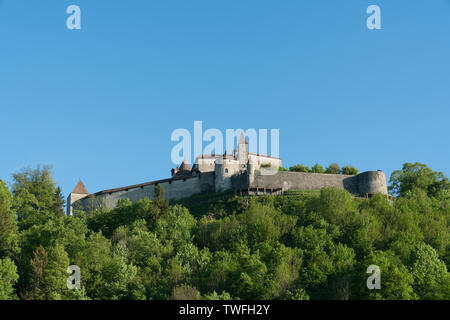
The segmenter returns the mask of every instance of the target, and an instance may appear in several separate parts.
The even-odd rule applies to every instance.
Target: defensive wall
[[[216,165],[216,171],[212,172],[200,173],[194,176],[178,177],[120,188],[107,190],[82,197],[73,193],[69,196],[85,208],[93,204],[103,203],[110,209],[115,208],[119,199],[128,199],[132,202],[145,198],[154,199],[155,188],[158,184],[163,188],[166,199],[174,201],[189,197],[196,194],[211,192],[221,192],[232,189],[246,192],[250,194],[271,193],[278,194],[291,190],[319,190],[325,187],[330,187],[344,189],[356,196],[366,197],[378,193],[387,194],[386,175],[381,171],[369,171],[353,176],[348,175],[292,172],[279,171],[275,174],[269,175],[263,175],[260,170],[249,170],[242,173],[237,173],[238,168],[233,164],[234,169],[226,172],[223,165]],[[72,215],[72,210],[67,212]]]
[[[273,175],[263,175],[257,170],[253,177],[249,175],[249,181],[248,188],[257,190],[261,189],[276,190],[281,189],[282,191],[295,190],[319,190],[325,187],[331,187],[344,189],[353,194],[359,196],[368,196],[378,193],[387,194],[386,175],[381,171],[369,171],[353,176],[349,175],[331,174],[312,173],[290,172],[280,171]],[[239,185],[235,184],[238,189],[242,189],[242,180]]]
[[[128,199],[132,202],[145,198],[154,199],[156,185],[160,185],[163,189],[166,199],[174,201],[190,197],[196,194],[208,192],[222,192],[233,189],[237,192],[252,194],[266,193],[279,194],[285,191],[294,190],[319,190],[325,187],[331,187],[344,189],[357,196],[369,196],[377,193],[388,194],[385,174],[381,171],[368,171],[354,176],[335,174],[303,173],[272,170],[282,167],[281,159],[259,154],[248,153],[248,144],[242,133],[238,145],[238,150],[234,150],[232,154],[214,155],[199,155],[192,169],[185,160],[178,168],[171,169],[172,177],[168,179],[101,191],[90,195],[80,180],[73,192],[69,195],[67,203],[67,215],[73,215],[73,205],[77,203],[87,209],[92,205],[103,203],[110,209],[114,209],[120,199]]]

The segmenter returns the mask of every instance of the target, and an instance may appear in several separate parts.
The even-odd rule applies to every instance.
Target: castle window
[[[228,173],[229,171],[227,167],[225,170],[225,173]]]

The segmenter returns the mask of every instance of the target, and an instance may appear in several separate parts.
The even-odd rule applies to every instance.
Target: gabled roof
[[[81,180],[80,179],[76,186],[72,192],[72,193],[81,194],[89,194],[89,193]]]

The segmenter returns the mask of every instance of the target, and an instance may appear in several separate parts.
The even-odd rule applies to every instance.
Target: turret
[[[248,144],[245,138],[243,133],[241,133],[241,134],[238,145],[238,156],[239,164],[242,165],[246,165],[248,161],[248,155],[249,151]]]
[[[73,191],[69,195],[67,201],[66,215],[72,216],[73,214],[73,204],[77,201],[86,197],[90,194],[89,193],[83,183],[80,179]]]
[[[377,193],[381,193],[387,195],[388,193],[387,188],[386,177],[385,173],[380,170],[376,171],[370,171],[361,173],[356,176],[358,180],[358,186],[359,192],[361,196],[372,195]]]
[[[222,192],[228,190],[232,188],[232,177],[239,174],[240,166],[238,161],[234,160],[234,158],[229,156],[227,152],[222,156],[215,161],[215,192]]]
[[[192,173],[192,169],[186,161],[184,160],[180,166],[179,168],[173,168],[171,172],[172,176],[172,177],[177,176],[182,176],[191,175]]]

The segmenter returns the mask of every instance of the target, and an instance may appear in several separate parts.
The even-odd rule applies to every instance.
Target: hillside
[[[397,198],[392,202],[380,193],[369,200],[354,197],[344,190],[325,188],[320,191],[293,191],[279,196],[239,196],[229,193],[200,195],[175,203],[166,202],[161,188],[157,189],[155,200],[144,199],[132,204],[129,200],[121,200],[113,211],[98,206],[87,212],[78,211],[74,218],[63,215],[61,196],[46,168],[18,173],[11,191],[0,182],[0,299],[380,299],[450,299],[450,247],[449,182],[444,175],[420,164],[406,164],[392,175],[390,190]],[[78,265],[81,271],[81,290],[69,290],[66,286],[68,265]],[[370,265],[378,265],[381,271],[381,290],[369,290],[365,284],[369,275],[365,272]]]

